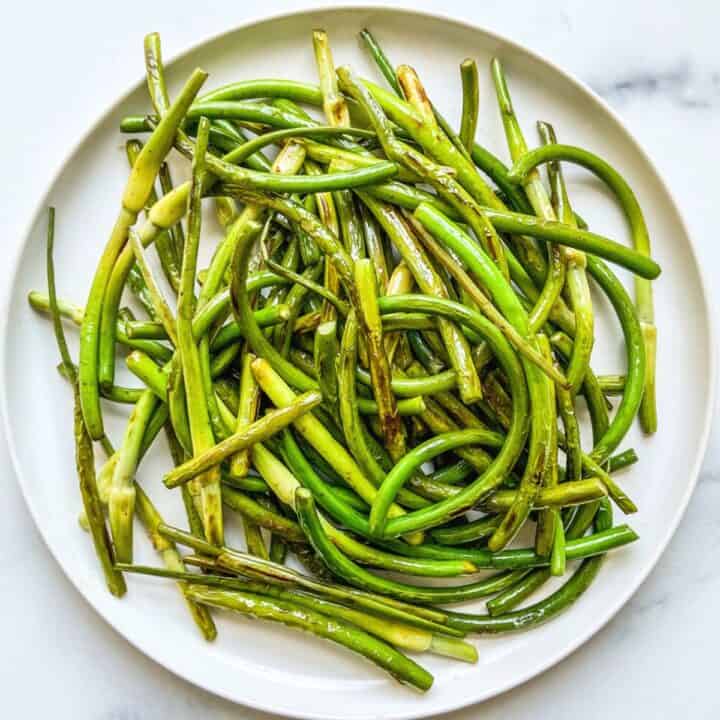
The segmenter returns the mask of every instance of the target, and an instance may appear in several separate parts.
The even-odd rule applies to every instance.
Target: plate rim
[[[338,13],[352,11],[414,16],[456,26],[485,36],[549,67],[596,104],[608,115],[654,175],[666,196],[688,241],[690,255],[698,274],[706,318],[704,330],[710,346],[709,369],[709,389],[698,450],[689,474],[689,481],[662,538],[639,576],[618,594],[615,601],[585,630],[535,667],[477,695],[430,708],[421,704],[388,715],[386,720],[411,720],[459,710],[488,700],[523,684],[559,663],[586,643],[615,617],[648,578],[673,538],[697,485],[701,466],[707,451],[714,411],[718,371],[716,328],[712,313],[711,290],[692,235],[676,198],[651,156],[615,110],[586,83],[542,54],[499,32],[444,12],[374,4],[346,3],[331,6],[308,3],[296,9],[272,13],[254,13],[244,21],[228,29],[206,36],[165,60],[167,66],[181,61],[204,46],[258,25],[321,12]],[[225,700],[261,711],[277,714],[279,708],[263,702],[238,698],[187,675],[183,669],[173,667],[153,649],[127,636],[115,619],[98,606],[83,589],[48,541],[36,507],[31,500],[20,463],[10,419],[5,383],[11,298],[18,279],[19,266],[31,233],[46,206],[50,193],[74,155],[122,103],[144,83],[143,75],[96,115],[95,119],[69,148],[50,177],[21,234],[22,240],[14,249],[9,265],[11,279],[0,309],[0,416],[13,471],[23,498],[43,542],[73,587],[103,620],[128,643],[162,667],[191,684]],[[286,716],[314,720],[337,720],[343,716],[327,712],[310,714],[301,710]]]

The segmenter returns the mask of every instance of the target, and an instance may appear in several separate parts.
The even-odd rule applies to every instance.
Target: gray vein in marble
[[[660,97],[668,100],[673,104],[684,108],[700,110],[711,108],[720,104],[720,71],[698,71],[686,60],[660,71],[651,71],[639,70],[630,72],[609,82],[589,81],[596,92],[613,105],[622,105],[638,99],[645,99],[649,97]]]

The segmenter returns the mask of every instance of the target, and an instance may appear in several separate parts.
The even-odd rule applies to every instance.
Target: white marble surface
[[[532,0],[414,2],[385,3],[434,10],[463,17],[524,43],[585,80],[611,103],[655,160],[683,208],[711,286],[720,282],[720,251],[711,213],[717,209],[716,169],[720,161],[720,57],[716,33],[720,20],[720,5],[713,0],[657,0],[652,4],[639,0],[536,2]],[[530,718],[539,714],[553,718],[664,717],[717,718],[720,714],[714,642],[720,635],[720,570],[716,560],[720,545],[720,442],[717,419],[699,484],[679,530],[654,572],[623,611],[587,645],[544,675],[482,706],[447,716],[455,720],[477,717]],[[25,0],[4,10],[4,36],[0,48],[5,100],[0,120],[5,175],[0,223],[5,251],[18,242],[39,197],[70,147],[107,104],[139,77],[141,36],[151,28],[162,32],[166,55],[172,56],[200,38],[238,24],[261,10],[246,3],[199,4],[185,0],[124,0],[120,3],[67,2],[54,4]],[[133,649],[92,611],[57,568],[33,525],[13,477],[4,441],[0,441],[0,478],[3,490],[3,520],[0,527],[0,684],[4,717],[138,720],[242,717],[257,720],[268,717],[217,699],[176,678]],[[261,9],[269,13],[301,7],[306,3],[265,0]],[[0,277],[0,297],[5,301],[7,280]],[[661,478],[648,478],[662,492]]]

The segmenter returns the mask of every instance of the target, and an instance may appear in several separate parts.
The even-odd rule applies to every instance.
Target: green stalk
[[[383,616],[401,620],[413,625],[456,637],[463,636],[457,631],[446,628],[442,624],[448,615],[442,610],[417,606],[380,595],[359,590],[351,587],[322,582],[284,566],[223,548],[217,548],[176,528],[164,525],[160,530],[161,533],[179,543],[193,548],[212,558],[214,562],[222,570],[251,577],[258,577],[264,581],[275,585],[300,587],[322,596],[341,602],[346,605],[359,607]]]
[[[243,526],[247,550],[249,554],[267,560],[269,559],[269,553],[260,528],[254,521],[245,516],[243,518]]]
[[[394,208],[379,202],[363,193],[359,193],[361,198],[381,225],[411,271],[416,282],[423,293],[441,298],[448,298],[447,288],[438,274],[418,241],[399,212]],[[457,375],[457,380],[463,401],[470,405],[482,397],[480,382],[475,369],[467,340],[457,326],[442,318],[438,323],[438,329],[442,336],[453,367]]]
[[[335,415],[338,408],[338,382],[337,363],[339,352],[337,338],[337,326],[335,321],[328,321],[319,325],[315,333],[314,342],[314,367],[324,402]]]
[[[273,192],[300,194],[335,191],[356,188],[374,184],[394,177],[399,170],[394,162],[378,161],[367,167],[344,171],[312,176],[306,175],[291,175],[283,176],[270,172],[260,172],[236,166],[218,157],[210,155],[207,163],[208,171],[223,181],[222,194],[234,196],[246,189]],[[187,157],[192,157],[195,153],[194,144],[186,135],[179,133],[175,142],[177,150]]]
[[[167,333],[162,323],[155,321],[134,321],[125,321],[125,328],[128,339],[148,339],[167,340]],[[255,319],[260,327],[269,327],[285,321],[289,315],[287,305],[281,304],[259,309],[254,312]],[[230,322],[220,328],[211,341],[210,348],[213,352],[221,350],[242,337],[236,323]],[[196,340],[200,340],[205,332],[204,321],[208,314],[197,312],[193,322],[193,333]]]
[[[323,425],[311,412],[295,420],[294,426],[303,437],[319,452],[323,455],[348,485],[356,491],[358,495],[371,504],[378,490],[362,471],[344,447],[337,442]],[[288,387],[265,359],[259,358],[252,364],[253,373],[259,385],[277,407],[284,407],[292,403],[297,398],[294,392]],[[404,514],[403,509],[394,504],[389,513],[389,517],[396,517]],[[419,533],[411,537],[416,543],[422,539]]]
[[[256,356],[246,352],[242,357],[241,364],[240,387],[238,401],[237,418],[235,426],[236,433],[244,431],[255,419],[260,401],[260,391],[252,373],[251,365]],[[235,477],[246,477],[250,464],[249,446],[236,452],[232,457],[230,465],[230,474]]]
[[[477,128],[479,105],[479,82],[477,65],[474,60],[466,59],[461,63],[460,68],[462,84],[462,101],[461,122],[459,136],[462,143],[468,152],[472,152],[475,144],[474,140]]]
[[[542,487],[549,489],[558,485],[558,441],[556,392],[554,387],[551,383],[547,383],[547,400],[546,409],[550,431],[548,436],[547,455],[542,482]],[[553,510],[543,510],[538,514],[537,519],[535,544],[536,552],[542,556],[548,556],[555,548],[555,541],[557,537],[557,526],[560,522],[559,514]],[[546,335],[540,334],[538,338],[538,343],[547,360],[552,362],[552,355],[549,341]]]
[[[168,112],[170,105],[164,74],[164,68],[162,60],[160,38],[158,33],[153,32],[144,37],[144,50],[147,84],[152,104],[158,115],[162,116]]]
[[[140,153],[132,169],[122,198],[121,209],[99,263],[92,283],[81,328],[79,375],[81,401],[85,422],[92,439],[99,440],[104,434],[98,382],[98,350],[100,343],[100,322],[106,290],[114,264],[127,239],[128,231],[145,205],[162,162],[171,148],[176,131],[183,119],[188,108],[208,75],[204,72],[196,69],[166,114],[155,129]],[[110,344],[114,339],[114,318],[110,328]]]
[[[226,439],[201,453],[197,453],[192,459],[168,472],[163,481],[167,488],[176,487],[218,465],[240,450],[251,448],[254,443],[264,441],[295,421],[320,403],[322,397],[320,393],[313,391],[299,396],[292,404],[271,411],[258,420],[242,428]]]
[[[188,233],[184,250],[177,313],[178,347],[185,389],[193,455],[198,456],[214,446],[215,441],[210,421],[198,347],[193,336],[192,323],[195,306],[194,287],[195,283],[201,218],[201,187],[209,125],[208,121],[201,120],[198,131],[198,145],[193,162],[193,175],[189,199],[189,212]],[[219,472],[218,467],[213,467],[191,484],[190,490],[199,505],[205,534],[209,541],[216,544],[223,544],[223,527]]]
[[[145,528],[153,547],[160,555],[167,570],[176,573],[185,573],[186,569],[182,557],[174,543],[162,535],[158,531],[159,526],[163,524],[163,519],[146,493],[138,485],[137,490],[137,514]],[[211,641],[217,637],[217,631],[211,615],[206,607],[198,604],[189,596],[187,582],[179,581],[178,585],[191,615],[198,628],[206,640]]]
[[[148,289],[155,311],[161,322],[168,337],[174,346],[177,346],[177,336],[174,316],[159,287],[145,256],[143,246],[136,232],[131,229],[129,231],[129,242],[135,255],[136,260]]]
[[[397,408],[397,403],[390,384],[391,375],[389,362],[384,348],[382,328],[377,302],[378,289],[376,277],[372,267],[372,261],[367,258],[355,261],[355,282],[359,298],[358,319],[366,342],[373,393],[378,406],[378,413],[386,447],[394,460],[398,460],[405,452],[404,429]]]
[[[588,369],[594,340],[594,323],[592,301],[586,271],[586,259],[583,252],[569,248],[563,248],[566,265],[566,287],[569,300],[575,316],[575,330],[573,347],[568,366],[568,378],[573,393],[577,393]],[[577,223],[569,201],[560,163],[552,161],[548,166],[548,175],[550,180],[552,204],[558,219],[570,227],[577,228]],[[556,143],[555,130],[547,123],[537,123],[544,144]]]
[[[558,509],[583,504],[604,498],[608,493],[602,478],[596,477],[589,477],[581,480],[563,482],[556,486],[541,488],[538,492],[533,502],[533,509]],[[481,502],[482,509],[488,512],[506,512],[511,508],[518,494],[517,490],[503,490],[497,491],[486,500]]]
[[[385,478],[372,504],[369,519],[369,525],[371,533],[382,538],[387,516],[387,511],[398,492],[423,463],[430,461],[440,454],[465,445],[488,444],[497,447],[502,446],[502,437],[487,430],[481,429],[472,429],[456,432],[452,432],[439,435],[415,447],[402,458]]]
[[[411,558],[384,551],[355,540],[351,535],[337,528],[321,515],[320,520],[325,531],[332,542],[339,548],[359,563],[397,572],[428,577],[453,577],[475,572],[477,569],[472,562],[465,560],[454,560]],[[299,482],[286,466],[260,443],[253,452],[253,461],[279,500],[293,508],[295,503],[295,492],[300,486]],[[298,532],[303,533],[298,526]]]
[[[565,283],[566,267],[566,260],[560,247],[554,246],[549,250],[549,265],[544,286],[538,299],[530,315],[530,328],[534,333],[543,327],[550,314],[550,310],[559,298]],[[527,152],[527,146],[514,110],[501,64],[497,58],[492,59],[491,68],[503,124],[512,159],[517,160]],[[527,179],[524,185],[525,192],[536,215],[544,220],[552,222],[556,220],[556,216],[541,180],[538,172],[534,172]]]
[[[432,539],[436,542],[442,545],[455,545],[476,542],[490,536],[499,525],[502,519],[500,515],[488,515],[476,520],[460,525],[442,528],[436,528],[431,533]]]
[[[114,470],[108,498],[109,520],[117,559],[121,562],[132,562],[133,552],[133,531],[132,526],[136,500],[136,490],[134,482],[134,476],[139,462],[141,445],[148,424],[157,404],[157,398],[151,390],[146,390],[138,401],[128,421],[123,441]]]
[[[536,149],[519,160],[510,172],[510,180],[521,181],[540,164],[551,160],[572,162],[586,168],[602,180],[616,196],[630,225],[634,249],[649,260],[650,256],[650,242],[647,228],[642,211],[635,195],[625,180],[611,165],[589,151],[566,145],[547,145]],[[635,277],[636,306],[645,348],[645,387],[640,413],[640,420],[645,432],[651,433],[655,431],[657,426],[657,416],[655,392],[655,361],[657,332],[654,323],[654,312],[651,285],[647,278],[651,279],[660,273],[658,268],[655,276]]]
[[[385,294],[389,278],[389,274],[385,252],[384,243],[379,226],[364,204],[359,203],[358,209],[364,240],[364,245],[368,256],[372,260],[381,294]]]
[[[208,270],[208,275],[198,299],[198,311],[208,305],[220,289],[231,259],[237,245],[249,237],[253,237],[256,233],[256,223],[262,222],[264,214],[263,209],[256,205],[246,205],[217,250]],[[278,153],[270,172],[283,175],[296,173],[302,166],[305,158],[305,153],[302,147],[294,143],[289,143]]]
[[[624,375],[616,374],[612,375],[603,375],[597,376],[598,383],[604,394],[609,395],[622,395],[625,389],[626,379]]]
[[[343,316],[347,315],[349,309],[346,301],[340,299],[337,295],[318,283],[269,259],[266,262],[267,267],[278,275],[294,283],[299,284],[326,300]]]
[[[565,477],[567,481],[579,480],[582,473],[582,450],[580,429],[575,409],[574,398],[570,391],[562,388],[556,388],[557,410],[564,428],[565,438]]]
[[[314,30],[312,40],[320,82],[320,87],[323,98],[323,108],[329,125],[342,127],[350,125],[350,117],[347,105],[340,91],[339,93],[331,49],[329,45],[327,33],[323,30]]]
[[[473,583],[451,587],[433,587],[413,585],[378,576],[357,565],[330,541],[320,521],[312,496],[308,490],[301,488],[296,491],[296,507],[301,525],[315,549],[332,572],[352,585],[405,601],[428,603],[456,602],[463,600],[486,596],[502,589],[514,578],[513,574],[501,574]]]
[[[362,655],[390,673],[395,679],[424,691],[429,689],[433,681],[432,675],[398,651],[354,625],[336,618],[331,619],[320,613],[287,600],[281,600],[239,591],[214,590],[191,584],[189,591],[190,597],[196,601],[215,607],[231,610],[262,619],[280,622],[290,627],[306,631],[344,646]]]
[[[180,266],[175,243],[169,231],[159,233],[154,243],[164,274],[172,288],[176,293],[179,284]],[[130,166],[133,166],[142,149],[142,143],[136,140],[129,140],[126,144],[126,152]],[[146,216],[150,209],[159,199],[154,187],[149,194],[145,209]],[[168,174],[167,165],[163,162],[157,174],[161,179],[165,177],[167,182]]]
[[[355,382],[358,348],[358,323],[353,310],[346,319],[337,362],[337,372],[339,407],[339,414],[346,444],[352,456],[375,487],[379,486],[385,478],[385,473],[369,446],[370,437],[360,418]]]
[[[360,37],[365,44],[385,79],[396,94],[402,98],[404,95],[396,76],[392,64],[370,31],[366,28],[360,32]]]
[[[534,364],[556,383],[563,387],[568,382],[563,374],[557,371],[527,339],[523,337],[516,327],[497,310],[495,306],[466,272],[458,261],[449,254],[435,238],[432,233],[428,232],[420,218],[423,211],[418,216],[406,216],[416,230],[418,236],[426,247],[438,261],[452,276],[477,306],[480,311],[500,329],[519,354]]]
[[[423,181],[431,184],[436,190],[461,216],[473,229],[486,251],[498,265],[503,273],[507,276],[507,268],[504,251],[499,237],[476,201],[446,169],[434,162],[412,147],[398,140],[383,110],[365,86],[357,80],[347,66],[337,69],[343,88],[363,107],[370,117],[379,139],[387,156],[417,174]],[[419,80],[412,70],[406,66],[401,66],[398,71],[400,81],[406,88],[411,87],[413,95],[424,95],[424,91],[420,85]],[[436,123],[434,115],[431,109],[428,116],[423,118],[423,122],[430,124]]]
[[[135,405],[142,394],[143,390],[139,388],[133,388],[118,386],[114,386],[108,390],[101,389],[101,396],[105,399],[118,403]],[[61,363],[57,367],[58,372],[68,381],[72,382],[72,377],[67,372],[65,365]],[[76,373],[78,368],[73,365]]]
[[[54,244],[55,209],[50,206],[48,214],[48,222],[46,256],[46,268],[49,306],[57,345],[65,371],[73,386],[74,412],[75,458],[83,509],[91,536],[95,552],[103,572],[106,585],[111,594],[117,597],[123,596],[126,591],[126,586],[122,573],[115,569],[113,547],[107,530],[95,475],[95,464],[92,441],[86,428],[82,414],[78,378],[67,347],[57,303],[53,254]]]
[[[522,369],[514,353],[499,331],[480,314],[454,302],[426,296],[405,296],[380,298],[380,312],[392,312],[401,309],[422,310],[457,318],[464,317],[463,324],[470,325],[483,336],[490,346],[499,363],[503,366],[510,382],[513,401],[512,412],[512,421],[503,447],[491,464],[479,478],[453,497],[422,509],[388,521],[385,535],[392,536],[403,534],[409,529],[415,530],[442,524],[462,510],[472,507],[477,501],[495,488],[514,465],[525,438],[528,407],[527,391]]]
[[[414,282],[414,278],[411,269],[402,259],[393,270],[387,281],[383,295],[393,295],[409,293],[413,290]],[[401,333],[395,333],[387,336],[385,341],[386,345],[385,348],[389,363],[393,363],[395,354],[402,336]],[[379,225],[370,211],[368,207],[363,204],[365,213],[373,222],[379,229]]]

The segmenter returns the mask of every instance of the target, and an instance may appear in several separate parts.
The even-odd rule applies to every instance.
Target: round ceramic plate
[[[3,410],[15,468],[30,509],[48,545],[70,579],[100,614],[135,646],[172,671],[203,688],[240,703],[289,716],[313,718],[415,718],[455,709],[505,691],[552,666],[603,626],[639,586],[670,539],[694,487],[707,436],[712,399],[713,349],[702,279],[688,234],[670,194],[645,154],[616,117],[594,94],[557,67],[503,38],[456,21],[400,10],[351,8],[293,14],[247,25],[197,46],[167,67],[173,91],[197,64],[210,71],[209,88],[237,79],[281,77],[313,81],[315,74],[310,30],[322,26],[329,31],[336,62],[352,64],[362,75],[378,76],[358,44],[357,31],[367,26],[376,32],[393,61],[414,64],[434,101],[448,118],[459,117],[460,90],[458,64],[467,56],[476,58],[483,74],[479,140],[503,158],[507,153],[486,67],[494,54],[504,60],[517,112],[532,143],[536,119],[552,121],[562,141],[594,149],[620,168],[637,192],[649,224],[655,257],[665,270],[655,287],[659,334],[658,387],[660,430],[651,440],[634,430],[623,445],[637,448],[641,461],[622,475],[622,482],[641,509],[630,521],[640,534],[639,542],[611,554],[592,588],[565,615],[527,634],[477,639],[480,661],[473,666],[425,655],[422,660],[436,677],[434,687],[423,696],[393,682],[382,673],[334,645],[277,626],[220,615],[218,641],[208,645],[199,636],[177,594],[161,580],[130,578],[128,595],[120,601],[107,594],[88,538],[77,526],[79,500],[74,472],[70,393],[53,368],[58,360],[49,322],[29,309],[25,296],[31,288],[45,288],[44,243],[47,204],[58,207],[57,246],[58,283],[61,295],[82,304],[101,249],[114,219],[127,170],[118,123],[123,114],[148,110],[144,82],[118,101],[77,145],[42,201],[14,269],[14,282],[4,326],[2,360]],[[567,170],[573,204],[595,229],[618,239],[627,239],[627,229],[611,197],[583,171]],[[600,336],[592,362],[599,372],[623,371],[620,335],[602,298],[596,297]],[[159,479],[167,466],[167,454],[158,449],[142,466],[140,479],[171,523],[184,524],[178,496],[163,489]],[[119,441],[125,413],[116,406],[107,408],[110,436]],[[139,539],[138,562],[158,563],[151,549]],[[465,609],[483,611],[482,602]],[[229,536],[241,544],[235,527]]]

